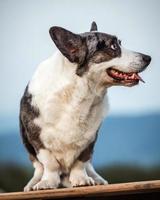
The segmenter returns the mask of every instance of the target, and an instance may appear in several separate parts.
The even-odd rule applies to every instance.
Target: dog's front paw
[[[70,180],[72,187],[84,186],[88,186],[95,185],[95,183],[93,179],[91,177],[87,176],[78,176],[76,177],[71,177]]]
[[[58,187],[59,185],[59,184],[54,182],[50,180],[41,180],[41,181],[37,183],[37,184],[33,186],[33,190],[37,190],[50,189],[54,189]]]
[[[108,183],[106,180],[99,176],[99,177],[94,178],[95,184],[96,185],[107,185]]]
[[[24,188],[24,192],[28,192],[32,190],[32,186],[30,185],[26,185]]]

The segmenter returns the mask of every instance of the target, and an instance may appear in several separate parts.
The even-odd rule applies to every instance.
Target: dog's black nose
[[[149,65],[151,61],[151,57],[147,55],[143,55],[142,57],[145,64],[148,65]]]

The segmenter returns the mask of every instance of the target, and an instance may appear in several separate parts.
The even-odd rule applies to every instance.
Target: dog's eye
[[[110,46],[112,50],[116,50],[118,47],[116,43],[112,44],[110,45],[112,46]]]

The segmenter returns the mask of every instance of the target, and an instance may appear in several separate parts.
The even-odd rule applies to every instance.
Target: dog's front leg
[[[41,180],[43,173],[43,166],[36,158],[33,162],[33,165],[35,169],[34,174],[32,178],[24,188],[24,191],[27,192],[33,189],[34,185],[35,185]]]
[[[97,173],[92,165],[90,161],[89,160],[86,164],[86,169],[88,176],[92,177],[95,182],[96,185],[105,185],[109,183]]]
[[[38,159],[43,166],[43,175],[41,179],[37,184],[33,186],[33,190],[46,189],[56,188],[58,187],[60,183],[59,166],[59,165],[53,154],[48,150],[46,149],[40,149],[39,154],[37,156]]]
[[[86,162],[85,162],[78,160],[77,160],[72,167],[70,173],[69,180],[71,184],[72,187],[80,186],[89,185],[95,185],[95,183],[93,179],[87,175],[86,168]]]

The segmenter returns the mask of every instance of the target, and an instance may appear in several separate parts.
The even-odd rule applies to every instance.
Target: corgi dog
[[[98,135],[98,131],[106,113],[108,107],[107,92],[111,86],[134,86],[143,80],[139,75],[149,64],[151,60],[151,56],[125,49],[122,45],[120,40],[116,36],[97,31],[97,24],[93,21],[90,31],[80,34],[76,34],[61,27],[54,26],[50,28],[49,32],[51,37],[57,48],[57,52],[39,65],[26,88],[20,104],[20,128],[23,141],[35,169],[33,177],[25,187],[23,191],[57,188],[61,186],[68,187],[73,187],[86,185],[107,184],[107,181],[96,172],[91,162],[94,146]]]

